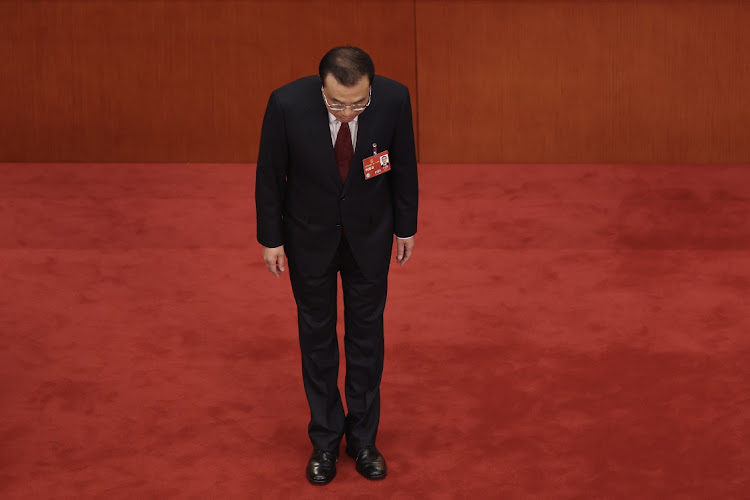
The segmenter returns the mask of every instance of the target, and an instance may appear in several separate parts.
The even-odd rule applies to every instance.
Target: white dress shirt
[[[328,114],[330,134],[331,132],[332,143],[335,147],[336,138],[341,127],[341,123],[329,110]],[[349,122],[349,126],[353,147],[356,150],[356,141],[358,126],[358,115],[353,118],[353,120]]]

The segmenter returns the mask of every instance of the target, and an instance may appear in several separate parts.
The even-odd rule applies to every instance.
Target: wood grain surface
[[[0,162],[255,162],[262,116],[269,91],[295,78],[316,72],[319,59],[329,47],[348,43],[360,46],[372,54],[377,72],[404,82],[412,89],[421,162],[580,163],[750,163],[750,29],[750,2],[738,0],[563,0],[495,1],[389,0],[359,2],[230,0],[78,0],[42,1],[2,0],[0,12]]]
[[[254,162],[257,158],[260,127],[269,92],[296,78],[317,73],[320,57],[333,46],[351,44],[369,51],[376,64],[376,71],[416,88],[413,2],[369,1],[356,2],[314,1],[247,1],[123,0],[42,2],[44,1],[0,1],[0,132],[0,161],[165,162]],[[378,13],[389,12],[388,23],[374,22]]]

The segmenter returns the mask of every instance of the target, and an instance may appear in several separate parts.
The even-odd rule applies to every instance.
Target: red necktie
[[[348,123],[341,123],[341,126],[337,135],[334,150],[339,172],[342,180],[342,183],[346,181],[353,155],[353,146],[349,127]]]

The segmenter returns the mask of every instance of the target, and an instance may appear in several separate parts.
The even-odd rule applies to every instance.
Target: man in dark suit
[[[327,484],[335,475],[340,441],[346,436],[346,452],[356,460],[356,470],[367,479],[383,479],[387,473],[385,460],[375,445],[380,413],[380,384],[383,366],[383,317],[394,234],[397,238],[397,262],[402,265],[411,258],[417,226],[418,180],[409,89],[397,82],[375,74],[373,62],[363,50],[353,47],[337,47],[328,52],[320,62],[319,75],[302,78],[275,90],[270,97],[263,122],[256,178],[257,238],[263,248],[263,258],[270,272],[279,277],[284,270],[287,257],[297,310],[304,386],[311,413],[308,433],[314,448],[305,473],[313,484]],[[348,413],[345,414],[337,384],[339,357],[336,329],[337,276],[340,272],[344,297],[346,378],[345,393]],[[391,169],[379,175],[365,177],[363,160],[388,150]]]

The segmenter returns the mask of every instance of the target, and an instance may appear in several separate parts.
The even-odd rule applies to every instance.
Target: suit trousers
[[[356,448],[375,444],[380,414],[380,384],[382,375],[384,354],[383,317],[387,292],[387,271],[374,279],[365,277],[358,267],[346,238],[342,237],[334,259],[322,275],[309,275],[289,261],[290,278],[297,307],[299,335],[301,351],[303,381],[311,415],[307,433],[315,449],[337,451],[345,434],[348,446]],[[345,394],[348,413],[345,414],[338,386],[339,352],[337,333],[337,276],[340,272],[344,301],[344,343],[346,363]]]

